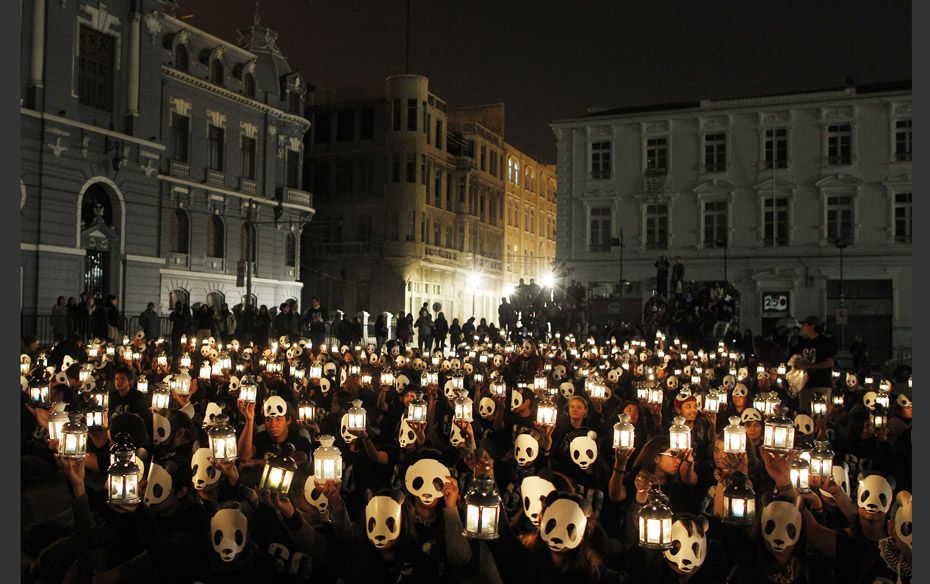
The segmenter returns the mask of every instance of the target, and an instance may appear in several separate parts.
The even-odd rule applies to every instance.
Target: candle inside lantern
[[[746,452],[747,440],[746,429],[741,424],[741,418],[738,416],[733,416],[729,418],[730,424],[724,428],[723,434],[724,444],[724,449],[725,453],[733,453],[738,454]]]
[[[614,425],[613,442],[613,448],[630,449],[634,448],[635,438],[635,428],[630,421],[629,415],[623,413],[618,416],[620,420]]]
[[[342,457],[340,451],[334,445],[335,440],[333,436],[327,435],[322,435],[320,439],[321,446],[317,448],[313,455],[314,461],[314,480],[317,485],[321,487],[327,481],[334,481],[338,482],[342,480]]]
[[[670,449],[673,453],[676,452],[689,449],[691,446],[691,430],[685,425],[686,419],[681,416],[675,416],[673,423],[669,430],[670,445]]]

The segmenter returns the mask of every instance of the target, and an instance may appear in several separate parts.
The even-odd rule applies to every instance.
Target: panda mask
[[[466,438],[465,434],[460,426],[453,421],[451,424],[450,438],[450,442],[452,446],[457,448],[466,443]]]
[[[734,387],[732,393],[733,397],[746,397],[748,394],[748,389],[746,385],[742,383],[737,383]]]
[[[858,486],[857,501],[858,507],[871,514],[887,513],[891,506],[893,490],[891,484],[881,475],[874,474],[866,477],[860,481]]]
[[[216,468],[212,465],[211,449],[206,447],[201,447],[196,450],[191,460],[191,470],[193,474],[192,480],[194,488],[199,491],[203,490],[207,487],[216,483],[220,479],[220,474]]]
[[[407,421],[406,416],[402,417],[400,427],[398,433],[398,441],[401,448],[405,448],[410,445],[416,443],[416,433]]]
[[[521,407],[524,401],[523,394],[516,388],[512,391],[511,396],[510,405],[511,411],[515,411]]]
[[[408,492],[419,499],[424,505],[429,506],[442,497],[446,478],[450,475],[450,471],[445,465],[434,459],[424,458],[411,465],[405,472],[405,485]]]
[[[366,505],[365,514],[366,535],[374,547],[378,549],[384,549],[388,547],[399,538],[401,530],[402,512],[402,495],[389,496],[379,495],[371,498]]]
[[[287,416],[288,410],[287,402],[281,397],[276,395],[270,397],[264,401],[262,409],[264,418],[271,418]]]
[[[173,484],[171,474],[163,467],[157,463],[151,462],[149,469],[146,488],[143,499],[143,503],[148,507],[164,502],[170,494]]]
[[[165,417],[156,412],[153,415],[153,444],[158,445],[168,441],[171,435],[171,427],[170,422],[167,417]]]
[[[802,519],[800,512],[793,504],[785,501],[776,500],[771,502],[763,509],[761,522],[763,537],[769,549],[776,553],[791,550],[797,543],[801,535]]]
[[[794,424],[795,427],[798,432],[806,436],[811,436],[814,432],[814,422],[812,418],[805,414],[800,414],[795,417]]]
[[[698,518],[688,516],[678,519],[673,523],[671,531],[672,547],[664,552],[664,558],[674,566],[674,572],[681,574],[689,574],[698,570],[704,562],[707,552],[706,530],[708,525],[707,519],[703,517]]]
[[[578,503],[570,499],[564,498],[557,498],[543,510],[540,520],[540,534],[552,552],[559,552],[574,549],[580,544],[583,539],[587,523],[587,518],[584,511]]]
[[[342,437],[346,444],[350,444],[358,438],[348,430],[348,413],[344,413],[341,419],[340,424],[340,433]]]
[[[224,508],[217,511],[211,519],[210,524],[210,530],[213,548],[224,562],[232,562],[236,557],[245,548],[248,522],[246,516],[238,509]]]
[[[574,384],[570,381],[565,381],[559,385],[559,390],[562,396],[566,399],[571,398],[575,393],[575,389]]]
[[[205,429],[212,425],[216,416],[222,413],[222,407],[214,402],[209,402],[204,413],[203,422],[202,426]]]
[[[844,492],[848,495],[849,493],[849,478],[848,469],[845,462],[841,464],[834,464],[832,467],[832,480],[839,485]],[[831,494],[820,488],[820,494],[828,499],[833,500],[834,498]]]
[[[520,467],[524,467],[536,460],[540,449],[537,441],[531,434],[523,433],[516,437],[514,445],[514,458]]]
[[[870,410],[874,410],[876,403],[877,393],[873,391],[867,391],[863,396],[863,402],[866,407]]]
[[[593,431],[583,435],[575,437],[570,443],[569,448],[572,460],[576,464],[583,470],[585,470],[594,463],[598,455],[598,448],[596,440],[597,434]]]
[[[537,476],[527,476],[522,481],[520,487],[520,492],[525,516],[531,521],[533,525],[538,525],[543,502],[549,494],[556,491],[555,486],[549,481]]]
[[[304,482],[303,493],[304,499],[320,513],[323,514],[327,513],[329,503],[327,497],[320,491],[315,488],[315,481],[311,477]]]
[[[492,398],[485,396],[479,402],[479,414],[482,419],[489,420],[493,419],[496,412],[496,402]]]
[[[760,413],[756,409],[752,408],[747,408],[742,411],[741,417],[741,421],[744,425],[750,422],[762,422],[762,418]]]
[[[894,527],[896,537],[910,549],[912,549],[912,496],[910,492],[906,491],[900,491],[896,498],[896,503],[898,507],[894,515]]]

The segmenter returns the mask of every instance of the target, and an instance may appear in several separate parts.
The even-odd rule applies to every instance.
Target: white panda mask
[[[437,460],[424,458],[407,468],[405,475],[405,487],[410,494],[419,498],[424,505],[430,505],[443,496],[443,490],[446,479],[450,474],[449,469]]]
[[[399,374],[395,379],[395,388],[398,392],[402,392],[407,385],[409,385],[410,381],[409,377],[403,374]]]
[[[697,571],[703,563],[707,553],[706,530],[706,519],[701,518],[696,521],[689,518],[684,520],[679,519],[673,523],[671,531],[672,547],[664,552],[664,558],[676,566],[676,571],[682,574],[688,574]]]
[[[853,373],[847,373],[845,380],[846,386],[850,389],[855,389],[859,385],[859,381],[857,375]]]
[[[587,518],[583,510],[576,502],[569,499],[556,499],[550,506],[546,507],[540,519],[540,534],[552,552],[560,552],[576,548],[583,539],[587,522]]]
[[[211,448],[201,447],[194,454],[191,460],[192,480],[194,488],[199,491],[204,489],[208,486],[215,484],[220,478],[220,473],[212,464]]]
[[[833,482],[837,483],[846,494],[849,495],[849,477],[848,468],[845,462],[838,464],[834,464],[832,467],[832,478]],[[820,494],[829,499],[834,499],[833,495],[822,489],[820,489]]]
[[[303,495],[306,501],[320,513],[326,513],[328,509],[328,498],[321,492],[315,488],[315,481],[310,477],[304,482]]]
[[[802,521],[801,514],[793,504],[785,501],[776,500],[768,504],[762,511],[761,522],[763,537],[768,547],[775,552],[782,552],[792,549],[797,543],[801,535]]]
[[[902,491],[898,493],[896,500],[899,506],[895,514],[894,521],[895,533],[898,539],[902,541],[909,549],[912,549],[912,496],[910,492],[906,491]]]
[[[503,364],[504,360],[502,355],[499,354],[495,354],[492,360],[492,362],[495,368],[500,368]]]
[[[358,438],[348,430],[348,418],[349,414],[345,413],[342,417],[340,423],[340,433],[342,437],[346,444],[350,444]]]
[[[320,388],[323,395],[327,395],[331,389],[331,383],[329,379],[325,378],[321,378],[319,381]]]
[[[153,443],[157,445],[163,443],[169,439],[171,435],[171,427],[169,419],[156,412],[153,415]]]
[[[401,448],[405,448],[411,444],[416,443],[416,433],[407,421],[406,416],[403,416],[401,420],[400,428],[398,432],[398,441]]]
[[[734,387],[732,393],[733,397],[746,397],[748,394],[748,389],[746,385],[742,383],[737,383]]]
[[[525,516],[531,521],[533,525],[538,525],[543,502],[548,495],[556,490],[555,486],[548,480],[535,476],[527,476],[522,481],[520,487],[520,492]]]
[[[465,372],[470,375],[474,373],[474,365],[469,362],[465,362],[462,367]]]
[[[166,500],[170,493],[172,488],[172,478],[165,468],[155,462],[151,462],[149,469],[146,488],[143,499],[143,503],[147,506],[158,504]]]
[[[466,443],[466,437],[460,426],[452,421],[451,426],[450,437],[450,441],[451,445],[457,448],[462,445]]]
[[[896,402],[899,407],[903,409],[912,408],[912,401],[907,395],[903,394],[899,394],[896,399]]]
[[[567,367],[563,364],[557,364],[553,369],[553,376],[556,380],[560,380],[566,377],[567,373]]]
[[[566,399],[571,398],[575,393],[575,387],[572,381],[568,380],[560,384],[559,389],[562,396]]]
[[[203,422],[203,428],[207,428],[213,423],[216,416],[222,413],[222,408],[217,403],[213,402],[208,402],[204,415]]]
[[[666,378],[666,387],[670,390],[674,390],[678,388],[678,378],[673,375]]]
[[[511,411],[515,411],[521,407],[523,403],[524,399],[522,394],[519,390],[515,389],[511,392],[511,399],[510,403]]]
[[[231,562],[245,547],[247,536],[247,529],[248,523],[247,518],[239,509],[225,508],[217,511],[210,521],[210,529],[213,548],[220,556],[223,562]]]
[[[402,515],[401,503],[390,496],[380,495],[371,498],[366,505],[365,514],[366,535],[374,547],[378,549],[385,549],[400,536]]]
[[[866,477],[859,482],[857,497],[857,503],[860,508],[872,514],[881,513],[887,513],[890,508],[893,501],[892,496],[893,490],[890,484],[883,476],[877,474],[873,474]]]
[[[540,449],[537,440],[530,434],[524,433],[517,436],[514,443],[514,457],[519,466],[523,467],[533,462],[537,458]]]
[[[874,410],[876,403],[877,393],[873,391],[867,391],[863,396],[863,402],[866,407],[870,410]]]
[[[576,464],[583,470],[587,469],[597,459],[598,453],[598,448],[596,440],[597,436],[594,431],[586,433],[588,434],[575,437],[570,443],[570,452],[572,460]]]
[[[444,396],[451,401],[456,398],[456,391],[454,387],[453,379],[448,379],[445,383],[443,389]]]
[[[738,379],[740,380],[747,379],[749,376],[749,371],[747,367],[740,367],[738,371]]]
[[[798,432],[806,436],[811,436],[814,431],[814,422],[812,418],[805,414],[798,414],[794,420],[794,426]]]
[[[619,381],[619,380],[622,375],[622,371],[619,369],[611,369],[607,374],[607,379],[611,382],[615,383]]]
[[[736,383],[736,379],[733,375],[729,375],[724,376],[722,381],[722,385],[728,390],[734,389]],[[674,525],[673,528],[674,531]]]
[[[750,422],[762,422],[762,417],[758,410],[751,408],[745,408],[741,414],[741,420],[742,424],[746,424]]]
[[[189,419],[193,419],[196,413],[196,411],[193,402],[188,402],[184,407],[179,410],[186,415]]]
[[[485,396],[479,402],[479,414],[482,419],[489,420],[493,418],[496,412],[496,402],[492,398]]]
[[[263,414],[265,418],[283,417],[287,415],[288,409],[286,401],[281,396],[271,396],[263,402]]]

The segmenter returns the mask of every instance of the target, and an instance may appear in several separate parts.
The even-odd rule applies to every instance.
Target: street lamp
[[[481,275],[477,272],[472,272],[467,275],[466,282],[472,293],[472,307],[471,316],[475,316],[476,310],[476,299],[478,288],[481,282]]]

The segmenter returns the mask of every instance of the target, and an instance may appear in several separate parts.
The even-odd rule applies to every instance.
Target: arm
[[[388,392],[390,388],[386,386],[382,386],[378,394],[377,399],[377,408],[382,411],[387,412],[389,408],[387,401]]]
[[[679,467],[679,478],[686,484],[692,486],[696,485],[698,481],[698,476],[694,468],[694,455],[692,449],[688,449],[685,453],[684,459]]]
[[[238,406],[245,419],[245,424],[238,440],[238,450],[239,458],[244,461],[252,460],[253,454],[253,446],[254,416],[255,404],[239,401]]]
[[[459,497],[458,484],[454,477],[448,476],[443,490],[445,506],[443,513],[447,559],[452,567],[461,567],[467,564],[471,559],[471,546],[463,534],[463,526],[457,505]]]
[[[628,494],[623,481],[625,474],[625,470],[629,459],[633,451],[632,449],[617,449],[616,452],[614,467],[609,481],[608,490],[608,495],[611,501],[620,502],[626,500]]]
[[[808,542],[816,548],[820,552],[831,559],[835,559],[836,555],[836,533],[832,530],[825,527],[816,520],[810,510],[805,508],[802,512],[806,534]]]
[[[371,441],[367,433],[363,431],[360,435],[367,456],[372,460],[382,465],[387,465],[389,461],[387,453],[383,451],[379,451]]]

